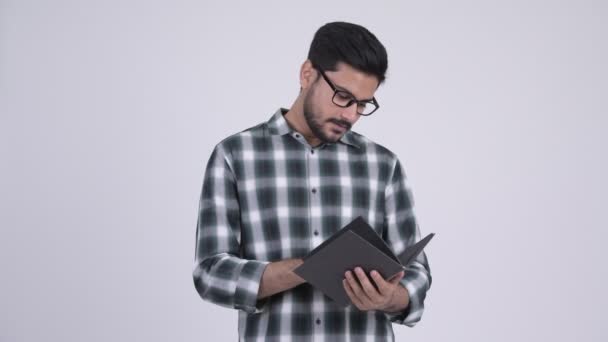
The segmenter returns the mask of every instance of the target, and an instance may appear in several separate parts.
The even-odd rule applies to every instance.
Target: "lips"
[[[331,122],[342,131],[347,129],[347,127],[345,126],[343,126],[334,122]]]

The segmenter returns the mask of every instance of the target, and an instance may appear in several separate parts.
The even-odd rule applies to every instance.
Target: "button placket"
[[[315,153],[314,148],[310,147],[307,149],[308,169],[310,192],[309,194],[311,210],[310,225],[310,231],[312,235],[312,244],[311,249],[313,249],[323,242],[322,233],[322,211],[320,193],[320,186],[319,163],[318,153]]]

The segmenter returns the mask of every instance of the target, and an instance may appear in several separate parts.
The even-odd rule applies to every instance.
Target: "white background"
[[[415,328],[393,325],[399,341],[607,341],[606,310],[608,220],[606,216],[608,123],[608,4],[604,1],[313,1],[290,3],[279,1],[0,1],[0,341],[236,341],[237,312],[201,300],[192,283],[197,211],[204,169],[213,146],[225,137],[268,119],[279,106],[289,107],[299,91],[298,74],[315,30],[328,21],[343,20],[365,25],[385,44],[389,55],[388,80],[376,94],[382,108],[372,116],[362,118],[352,129],[393,150],[402,161],[412,186],[422,234],[438,234],[426,250],[434,277],[422,320]]]

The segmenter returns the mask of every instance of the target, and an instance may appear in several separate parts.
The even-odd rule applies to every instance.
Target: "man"
[[[413,212],[413,202],[403,167],[394,153],[351,129],[360,117],[375,113],[379,106],[373,94],[384,80],[387,67],[386,50],[373,34],[362,26],[343,22],[333,22],[322,26],[314,36],[307,59],[300,68],[300,92],[290,109],[280,108],[266,121],[225,138],[215,146],[207,164],[200,201],[196,240],[195,265],[193,273],[195,288],[203,299],[238,310],[238,334],[241,341],[363,341],[394,341],[392,323],[414,326],[421,318],[426,294],[432,282],[426,255],[422,253],[407,269],[391,279],[384,279],[375,272],[365,273],[358,267],[345,273],[343,285],[352,302],[347,308],[339,307],[292,271],[302,263],[302,257],[360,214],[397,254],[420,239],[420,231]]]

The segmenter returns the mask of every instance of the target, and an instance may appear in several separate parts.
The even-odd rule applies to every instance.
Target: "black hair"
[[[384,81],[388,63],[386,50],[377,37],[364,27],[356,24],[344,22],[330,22],[319,28],[315,34],[308,53],[308,58],[312,63],[315,68],[321,68],[322,70],[335,71],[338,62],[343,62],[360,71],[375,76],[381,85]]]

